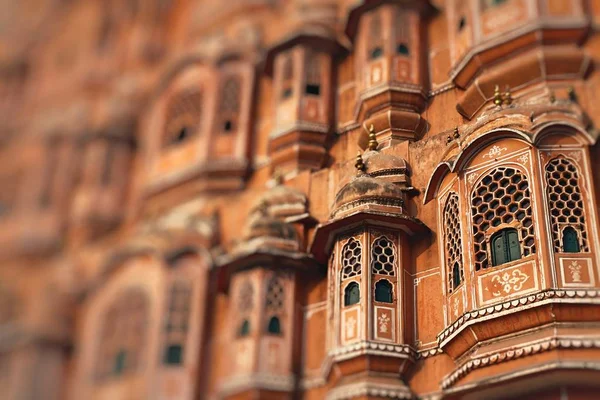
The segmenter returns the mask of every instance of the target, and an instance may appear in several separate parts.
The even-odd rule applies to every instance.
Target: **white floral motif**
[[[477,173],[472,173],[468,175],[467,178],[469,185],[472,185],[475,180],[477,175],[475,174]]]
[[[581,152],[571,152],[573,153],[569,153],[569,156],[579,162],[581,161]]]
[[[523,164],[526,164],[528,162],[529,158],[529,153],[525,153],[521,155],[517,160]]]
[[[356,319],[353,317],[349,317],[346,321],[345,325],[346,331],[346,337],[347,339],[351,339],[355,337],[355,335]]]
[[[504,147],[502,148],[497,145],[492,146],[490,149],[487,153],[483,155],[483,158],[490,157],[488,158],[493,158],[501,155],[503,153],[502,152],[507,150],[508,149]]]
[[[519,270],[513,270],[512,273],[506,272],[502,274],[495,275],[491,280],[494,286],[499,285],[501,286],[503,291],[508,294],[512,291],[520,291],[524,283],[528,281],[529,276]],[[500,296],[502,293],[499,291],[494,291],[491,293],[495,296]]]
[[[579,265],[578,261],[573,261],[568,267],[570,271],[573,282],[581,282],[581,265]]]
[[[378,319],[379,323],[379,331],[382,333],[387,333],[388,331],[388,323],[390,322],[390,318],[385,314],[382,313],[379,317]]]

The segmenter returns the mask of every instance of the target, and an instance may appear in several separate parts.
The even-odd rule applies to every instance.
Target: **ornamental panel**
[[[356,341],[360,339],[360,324],[361,318],[359,305],[354,307],[343,310],[342,315],[341,334],[342,342],[342,346]]]
[[[395,309],[390,307],[374,306],[375,317],[373,323],[374,339],[384,341],[388,341],[392,342],[395,341]]]
[[[595,281],[593,271],[593,264],[591,258],[573,258],[561,257],[559,261],[560,265],[560,273],[562,286],[567,287],[591,287],[595,286]]]
[[[539,281],[536,269],[536,263],[532,261],[500,269],[478,277],[479,304],[483,305],[498,302],[509,298],[518,297],[530,292],[535,291],[539,289]]]

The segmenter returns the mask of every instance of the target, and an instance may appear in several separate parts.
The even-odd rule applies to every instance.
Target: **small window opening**
[[[183,355],[183,351],[182,346],[178,344],[170,345],[166,348],[164,359],[164,364],[171,365],[178,365],[182,364]]]
[[[241,325],[239,332],[239,336],[242,337],[248,336],[250,332],[250,324],[248,320],[244,320]]]
[[[320,95],[320,85],[314,84],[307,84],[305,89],[305,93],[307,94],[314,95]]]
[[[371,60],[377,59],[383,55],[383,51],[381,47],[374,47],[376,48],[372,49],[370,56]]]
[[[224,124],[224,131],[227,132],[231,132],[233,129],[233,124],[231,120],[226,120]]]
[[[344,293],[344,305],[347,306],[353,305],[359,303],[360,299],[360,291],[358,283],[354,282],[352,282],[347,286],[346,287]]]
[[[125,350],[120,350],[116,355],[114,360],[113,369],[113,373],[114,375],[119,376],[125,371],[127,354]]]
[[[190,136],[191,132],[191,131],[188,127],[184,126],[178,131],[177,135],[173,138],[172,143],[175,144],[179,144],[183,142]]]
[[[287,87],[283,89],[282,94],[282,99],[286,99],[291,97],[293,93],[292,89],[291,87]]]
[[[270,334],[280,335],[281,334],[281,330],[280,321],[278,317],[274,316],[270,318],[267,329]]]
[[[398,45],[397,49],[397,53],[401,55],[409,55],[409,50],[406,44],[402,43]]]
[[[563,252],[568,253],[576,253],[580,252],[580,246],[576,230],[572,227],[566,227],[563,231]]]
[[[465,28],[466,24],[466,18],[463,16],[460,17],[458,25],[458,30],[459,32],[463,30]]]
[[[378,302],[391,303],[393,302],[392,287],[391,283],[386,280],[381,280],[376,283],[375,288],[375,300]]]
[[[495,266],[510,262],[521,258],[521,251],[518,236],[516,229],[509,228],[511,229],[504,229],[494,235],[491,240],[492,248],[492,261],[494,266]]]
[[[460,272],[460,267],[458,263],[453,264],[452,276],[453,284],[453,289],[456,289],[462,282],[462,278]]]

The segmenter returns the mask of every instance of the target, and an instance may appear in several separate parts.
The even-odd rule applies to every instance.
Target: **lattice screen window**
[[[370,19],[369,32],[368,44],[369,52],[369,58],[373,60],[378,58],[383,55],[383,41],[382,24],[382,20],[380,14],[376,11],[374,11]]]
[[[139,367],[142,355],[145,348],[145,338],[147,321],[148,305],[146,295],[141,291],[131,289],[120,295],[111,305],[103,316],[100,341],[100,345],[97,363],[97,377],[101,379],[118,376],[134,371]]]
[[[222,116],[222,124],[221,128],[223,132],[231,132],[237,130],[237,120],[240,107],[240,97],[241,83],[239,77],[229,77],[224,82],[221,89],[220,113]]]
[[[281,334],[281,326],[280,319],[284,310],[284,286],[282,281],[279,276],[275,276],[268,282],[265,303],[265,309],[268,320],[267,327],[267,332],[273,334]]]
[[[282,75],[281,98],[286,99],[292,96],[293,92],[293,68],[292,53],[289,52],[283,56],[284,58],[282,65]]]
[[[460,216],[459,199],[457,193],[451,193],[447,199],[443,214],[445,239],[444,237],[446,256],[446,265],[448,276],[448,292],[450,293],[460,285],[464,280],[464,273],[462,247],[461,228]]]
[[[526,257],[536,253],[532,213],[531,195],[527,178],[522,172],[510,167],[497,167],[480,180],[473,191],[471,200],[472,210],[474,243],[475,269],[479,270],[487,268],[492,265],[488,255],[489,244],[484,235],[489,228],[497,227],[503,224],[508,224],[518,221],[521,239],[522,256]]]
[[[310,50],[307,50],[305,60],[306,80],[305,93],[308,94],[317,96],[320,95],[321,76],[320,59],[319,54],[316,53]]]
[[[254,291],[253,284],[248,280],[242,283],[239,294],[238,303],[239,322],[237,328],[237,335],[242,337],[247,336],[250,332],[251,328],[249,318],[251,312],[253,308],[254,298]]]
[[[201,118],[202,92],[197,89],[188,89],[175,94],[171,98],[168,103],[165,119],[165,128],[164,145],[178,144],[184,141],[198,132]]]
[[[410,35],[410,20],[404,10],[398,9],[397,12],[395,27],[396,43],[396,53],[403,56],[408,56],[410,53],[409,45]]]
[[[189,323],[191,298],[192,289],[190,284],[186,282],[175,282],[170,289],[168,304],[168,311],[166,315],[164,329],[165,339],[165,348],[163,356],[163,363],[173,365],[178,365],[183,363],[183,358]]]
[[[396,257],[396,248],[393,242],[384,236],[380,236],[373,242],[371,258],[371,269],[373,274],[388,275],[393,276],[395,275]]]
[[[362,247],[359,241],[353,238],[351,238],[344,246],[342,250],[342,279],[347,279],[356,276],[360,276],[361,270],[361,259]]]
[[[564,230],[569,227],[574,229],[578,235],[580,247],[580,251],[589,252],[589,248],[584,211],[583,200],[579,183],[579,173],[577,167],[569,160],[561,156],[553,159],[548,162],[545,169],[546,175],[547,193],[550,211],[554,248],[555,252],[562,252],[565,250],[564,245]]]

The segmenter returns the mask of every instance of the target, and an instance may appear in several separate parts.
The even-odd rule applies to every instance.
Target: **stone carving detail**
[[[361,259],[362,247],[359,241],[353,238],[351,238],[344,246],[341,254],[342,260],[342,279],[346,279],[351,277],[360,275],[361,271]]]
[[[581,277],[581,265],[579,265],[578,261],[573,261],[568,267],[571,274],[572,281],[577,283],[582,282]]]
[[[459,307],[459,298],[458,296],[454,298],[453,305],[453,313],[456,319],[458,317],[459,311],[458,313]]]
[[[355,329],[357,322],[355,317],[351,316],[352,317],[347,318],[345,322],[346,336],[347,339],[351,339],[355,337]]]
[[[493,276],[491,280],[494,284],[495,287],[500,286],[504,294],[508,294],[512,292],[517,292],[521,290],[524,283],[528,281],[529,277],[528,275],[517,269],[514,269],[511,273],[507,272]],[[501,291],[497,290],[491,292],[495,297],[503,295]]]
[[[525,164],[529,161],[529,153],[525,153],[516,159],[520,162],[520,163]]]
[[[379,325],[379,331],[383,333],[387,333],[388,331],[388,325],[390,322],[390,318],[385,314],[381,314],[378,319]]]

